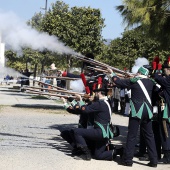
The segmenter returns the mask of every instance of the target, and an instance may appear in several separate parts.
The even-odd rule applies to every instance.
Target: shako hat
[[[103,81],[103,78],[99,77],[98,78],[97,84],[96,82],[93,87],[93,92],[97,92],[101,91],[105,92],[105,95],[107,95],[108,90],[107,85],[108,84]]]
[[[141,66],[138,70],[138,72],[142,74],[143,75],[147,76],[149,74],[149,70],[143,66]]]
[[[166,59],[168,60],[165,60],[162,66],[162,68],[170,68],[170,56]]]

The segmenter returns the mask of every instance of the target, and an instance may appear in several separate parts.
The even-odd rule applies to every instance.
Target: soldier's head
[[[142,66],[138,69],[138,74],[146,76],[150,75],[149,74],[149,70],[146,68]]]
[[[163,63],[162,67],[165,75],[169,76],[170,74],[170,55],[166,61],[164,61],[164,65]]]
[[[104,84],[102,84],[99,88],[98,84],[95,89],[92,91],[96,94],[95,95],[94,99],[97,100],[106,96],[107,96],[108,90],[106,85]]]

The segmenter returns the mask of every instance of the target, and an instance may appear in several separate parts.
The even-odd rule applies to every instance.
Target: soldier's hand
[[[79,98],[77,99],[81,101],[82,99],[81,95],[77,94],[75,94],[76,98]]]
[[[107,72],[110,74],[114,73],[113,72],[113,70],[109,68],[107,68]]]
[[[61,97],[61,100],[64,102],[62,103],[67,103],[67,100],[63,97]]]
[[[75,99],[72,97],[68,97],[67,101],[68,100],[70,102],[71,102]]]

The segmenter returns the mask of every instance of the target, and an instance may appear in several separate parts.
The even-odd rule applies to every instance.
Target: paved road
[[[68,114],[63,110],[61,108],[61,104],[58,105],[54,100],[40,100],[32,99],[30,95],[16,91],[12,91],[11,87],[7,86],[1,86],[0,89],[0,159],[0,170],[70,170],[102,170],[106,169],[123,170],[127,167],[120,166],[114,161],[99,161],[92,159],[91,161],[75,160],[70,154],[71,149],[69,145],[59,136],[61,130],[75,127],[78,120],[78,116],[74,115]],[[114,114],[112,119],[114,123],[120,125],[121,135],[114,140],[113,143],[119,146],[123,144],[124,145],[126,138],[128,119],[129,118]],[[140,163],[137,158],[134,158],[134,166],[128,169],[137,170],[135,169],[141,170],[145,169],[146,170],[153,169],[146,166],[148,162],[144,161]],[[158,170],[161,170],[170,168],[170,165],[158,165]],[[117,161],[119,160],[117,157]]]
[[[34,99],[31,97],[34,95],[27,93],[23,92],[22,93],[20,89],[16,89],[12,87],[16,87],[16,85],[11,84],[9,85],[0,85],[0,96],[1,94],[0,101],[0,105],[10,105],[14,106],[14,105],[18,106],[33,107],[45,107],[43,108],[50,107],[56,107],[56,100],[52,100],[55,98],[47,99],[40,100]],[[58,106],[62,106],[62,104],[57,104]]]

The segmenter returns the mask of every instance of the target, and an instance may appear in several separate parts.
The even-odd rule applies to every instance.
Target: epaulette
[[[130,78],[130,81],[133,83],[137,82],[137,81],[142,78],[139,77],[133,77],[135,78]]]
[[[136,83],[137,81],[141,79],[141,77],[133,77],[135,78],[130,78],[130,80],[132,83]],[[148,78],[155,83],[156,85],[156,81],[152,78]]]

